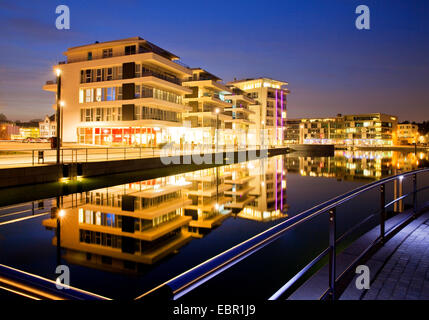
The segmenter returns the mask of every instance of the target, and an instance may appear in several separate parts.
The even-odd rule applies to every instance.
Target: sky
[[[9,1],[0,0],[0,112],[13,120],[31,120],[53,113],[54,94],[41,90],[45,81],[55,78],[51,66],[66,59],[62,54],[69,47],[136,36],[140,36],[179,56],[183,62],[192,67],[201,67],[229,82],[235,78],[268,77],[289,82],[288,118],[333,116],[339,113],[346,114],[381,112],[399,116],[400,120],[418,121],[429,120],[429,1],[425,0],[285,0],[173,1],[128,1],[32,0]],[[62,3],[70,7],[70,30],[55,29],[56,7]],[[356,7],[363,4],[370,8],[370,30],[359,30],[355,27]]]

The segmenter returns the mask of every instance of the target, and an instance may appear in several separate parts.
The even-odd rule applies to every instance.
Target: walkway
[[[369,290],[366,291],[361,298],[365,300],[386,300],[390,299],[397,300],[409,299],[414,300],[429,300],[429,216],[425,215],[423,223],[407,236],[393,254],[387,261],[373,281]]]

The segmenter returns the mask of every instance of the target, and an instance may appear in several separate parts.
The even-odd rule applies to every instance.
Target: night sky
[[[0,112],[13,120],[29,120],[53,113],[54,94],[41,90],[45,80],[53,80],[52,65],[66,59],[62,54],[68,47],[129,37],[140,36],[180,56],[182,61],[192,67],[202,67],[228,81],[241,78],[265,76],[289,82],[288,118],[313,117],[353,113],[380,112],[398,115],[401,120],[421,121],[429,119],[429,0],[388,0],[368,1],[334,0],[228,1],[125,1],[4,1],[0,0]],[[355,27],[355,8],[361,4],[368,5],[371,11],[371,30],[358,31]],[[55,26],[55,7],[61,4],[69,5],[71,15],[71,30],[57,30]]]

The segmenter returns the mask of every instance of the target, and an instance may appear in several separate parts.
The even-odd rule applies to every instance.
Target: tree
[[[0,113],[0,121],[7,121],[8,120],[6,116],[2,113]]]

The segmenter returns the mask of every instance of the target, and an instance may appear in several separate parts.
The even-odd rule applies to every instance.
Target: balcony
[[[179,79],[174,77],[168,76],[164,74],[149,70],[147,70],[142,73],[141,77],[153,76],[160,79],[170,82],[175,84],[180,85],[182,84],[180,80]]]

